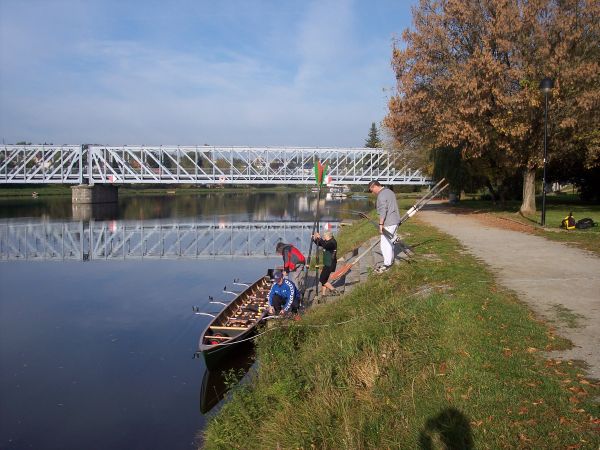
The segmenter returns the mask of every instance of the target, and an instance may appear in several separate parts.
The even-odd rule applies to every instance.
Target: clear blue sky
[[[363,146],[372,122],[380,122],[386,114],[387,101],[395,84],[390,62],[392,40],[411,24],[411,5],[416,1],[386,0],[264,0],[191,0],[187,1],[133,0],[0,0],[0,137],[7,144],[23,140],[59,144],[95,143],[116,145],[143,144],[286,146]]]

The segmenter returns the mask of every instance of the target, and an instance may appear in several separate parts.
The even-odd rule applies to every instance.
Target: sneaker
[[[378,274],[379,274],[383,273],[387,271],[391,268],[391,264],[390,266],[384,265],[382,265],[380,266],[373,271]]]

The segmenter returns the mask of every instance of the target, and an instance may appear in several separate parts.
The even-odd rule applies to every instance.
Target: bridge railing
[[[63,146],[31,145],[27,146],[5,145],[0,148],[0,183],[57,183],[74,184],[78,183],[101,184],[216,184],[221,185],[244,184],[294,184],[309,185],[314,183],[313,167],[315,159],[325,162],[329,165],[329,182],[337,184],[365,184],[374,179],[389,185],[405,184],[422,185],[431,184],[431,180],[420,172],[402,165],[396,152],[383,149],[360,148],[245,147],[187,146],[119,146],[77,145]]]
[[[83,148],[79,145],[65,145],[61,146],[49,145],[32,146],[28,145],[5,145],[0,147],[0,183],[53,183],[80,184],[83,180]]]

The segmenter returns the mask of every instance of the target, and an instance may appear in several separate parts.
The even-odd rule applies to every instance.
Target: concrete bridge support
[[[82,185],[72,186],[72,204],[114,203],[118,201],[118,187],[110,185],[102,185],[98,184],[94,185]]]

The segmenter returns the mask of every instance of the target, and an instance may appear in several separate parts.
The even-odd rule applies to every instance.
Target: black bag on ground
[[[596,225],[594,221],[590,218],[584,218],[578,221],[577,220],[575,227],[578,229],[588,229],[593,227]]]

